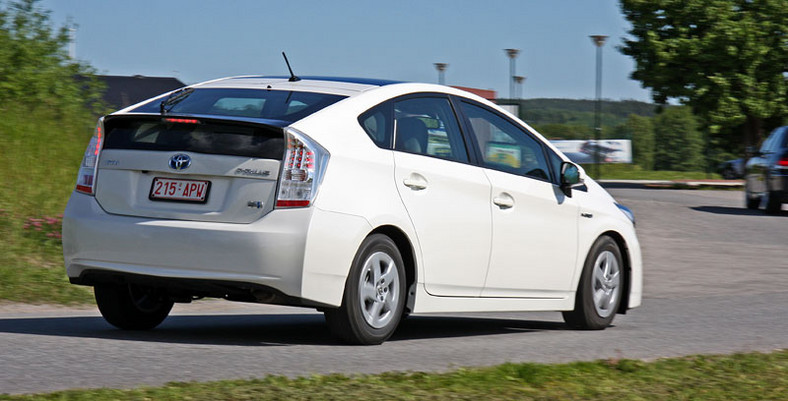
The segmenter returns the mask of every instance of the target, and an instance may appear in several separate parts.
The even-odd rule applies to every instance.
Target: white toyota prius
[[[138,330],[154,328],[166,318],[175,302],[187,302],[204,297],[309,307],[323,311],[331,331],[349,343],[378,344],[390,337],[402,319],[412,313],[486,311],[562,311],[567,325],[582,329],[604,329],[616,315],[641,304],[643,266],[632,213],[529,126],[492,103],[467,92],[445,86],[364,79],[244,76],[215,80],[177,90],[101,118],[86,151],[63,221],[63,244],[66,270],[72,284],[93,286],[99,311],[109,323],[122,329]]]

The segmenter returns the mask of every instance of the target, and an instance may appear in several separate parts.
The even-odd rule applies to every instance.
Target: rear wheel
[[[95,298],[100,312],[107,322],[121,329],[128,330],[147,330],[158,326],[168,315],[174,303],[165,293],[152,288],[134,285],[123,285],[101,284],[94,287]]]
[[[603,329],[611,324],[619,307],[623,295],[624,271],[620,249],[614,240],[607,236],[602,236],[593,245],[586,260],[576,295],[575,307],[573,311],[563,312],[564,321],[571,327],[581,329],[598,330]]]
[[[761,201],[760,197],[755,197],[751,196],[749,191],[745,191],[745,200],[746,206],[748,209],[757,210],[759,207]]]
[[[326,320],[332,332],[349,343],[371,345],[382,343],[393,334],[403,314],[405,291],[405,277],[403,260],[394,242],[387,236],[380,234],[373,234],[363,242],[353,262],[346,285],[342,304],[340,308],[325,311]]]
[[[781,210],[781,202],[780,198],[776,193],[772,192],[767,192],[765,203],[765,212],[768,214],[778,214]]]

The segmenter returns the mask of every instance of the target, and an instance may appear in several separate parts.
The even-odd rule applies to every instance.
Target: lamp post
[[[438,72],[438,83],[441,85],[445,85],[445,70],[447,69],[448,65],[447,63],[434,63],[434,65]]]
[[[602,67],[602,48],[608,36],[604,35],[591,35],[590,37],[596,48],[596,93],[594,137],[595,141],[594,156],[596,179],[601,178],[600,167],[600,162],[601,164],[599,149],[601,137],[601,89],[602,77],[601,73]]]
[[[68,39],[69,37],[68,52],[69,58],[72,60],[76,60],[76,29],[73,25],[68,28]]]
[[[519,49],[503,49],[506,53],[510,60],[510,71],[508,79],[510,85],[509,94],[509,98],[513,99],[514,95],[515,71],[515,60],[518,55],[520,51]]]
[[[522,91],[523,83],[526,79],[526,77],[524,76],[514,76],[513,78],[516,84],[516,96],[518,100],[522,98]]]

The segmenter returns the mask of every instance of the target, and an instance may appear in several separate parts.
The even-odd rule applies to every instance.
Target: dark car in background
[[[767,214],[778,214],[781,210],[782,204],[788,202],[788,126],[783,126],[774,130],[763,143],[758,151],[753,152],[752,156],[745,165],[745,198],[746,206],[750,209],[757,209],[763,205]]]
[[[744,177],[744,167],[745,163],[744,159],[736,159],[732,160],[729,160],[719,164],[717,170],[722,177],[729,180],[734,179],[740,179]]]

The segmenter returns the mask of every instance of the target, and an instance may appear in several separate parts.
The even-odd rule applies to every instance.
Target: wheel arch
[[[632,266],[630,252],[625,239],[622,235],[615,231],[608,231],[601,234],[597,239],[597,240],[605,235],[613,239],[618,246],[623,260],[625,275],[624,285],[621,302],[616,313],[625,314],[629,308],[629,302],[631,294],[632,280]]]
[[[405,312],[408,313],[412,312],[415,302],[417,275],[415,249],[408,236],[398,227],[391,225],[384,225],[376,228],[369,233],[367,237],[376,234],[382,234],[387,236],[393,240],[399,251],[405,265],[406,289]]]

